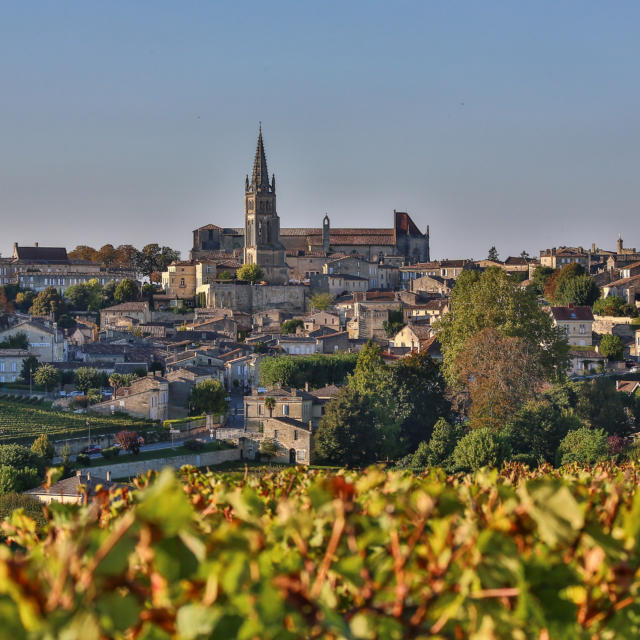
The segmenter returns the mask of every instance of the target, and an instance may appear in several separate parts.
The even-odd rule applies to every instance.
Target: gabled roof
[[[141,311],[148,310],[149,306],[149,303],[145,301],[146,302],[126,302],[102,309],[102,311]]]
[[[585,306],[568,306],[564,307],[551,307],[551,312],[555,321],[594,321],[593,313],[591,307]]]
[[[14,246],[14,255],[18,260],[22,260],[34,262],[47,262],[68,263],[69,260],[66,249],[62,247],[28,247]]]

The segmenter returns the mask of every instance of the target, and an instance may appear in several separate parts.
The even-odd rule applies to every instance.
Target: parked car
[[[75,397],[82,396],[84,392],[77,390],[70,392],[67,394],[69,398],[70,397]]]
[[[96,445],[85,446],[81,451],[81,453],[92,455],[90,454],[97,454],[101,452],[101,447],[100,447]]]
[[[639,373],[640,371],[640,367],[638,366],[634,366],[629,369],[630,374],[631,373]]]

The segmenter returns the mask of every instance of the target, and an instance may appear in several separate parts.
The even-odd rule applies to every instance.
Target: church
[[[261,127],[260,127],[251,177],[245,179],[244,228],[224,228],[210,223],[193,231],[192,260],[221,257],[230,254],[241,255],[243,262],[257,264],[264,271],[266,281],[273,284],[283,284],[289,281],[292,273],[317,271],[317,266],[331,258],[339,256],[356,255],[370,262],[383,262],[387,259],[408,264],[430,261],[429,226],[423,234],[407,213],[394,210],[392,228],[346,228],[332,227],[328,215],[324,215],[321,228],[281,228],[276,205],[276,189],[275,174],[269,177]]]

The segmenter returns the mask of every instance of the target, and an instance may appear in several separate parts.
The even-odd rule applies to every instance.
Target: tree
[[[329,464],[356,466],[365,466],[374,462],[379,458],[382,441],[381,433],[375,428],[375,417],[371,408],[370,400],[353,388],[345,387],[327,404],[325,414],[320,421],[315,438],[315,452],[319,461]]]
[[[179,259],[180,253],[166,246],[160,247],[157,243],[152,243],[144,246],[136,255],[136,266],[139,272],[148,277],[150,277],[152,273],[165,271],[168,265]]]
[[[216,278],[220,280],[231,280],[232,276],[230,272],[226,270],[220,271],[222,272],[217,273]]]
[[[36,297],[35,291],[31,290],[25,290],[17,293],[15,301],[15,305],[18,310],[23,312],[27,312],[31,307]]]
[[[55,386],[59,382],[60,376],[59,372],[52,364],[44,363],[39,366],[34,375],[34,380],[36,384],[44,386],[46,391]]]
[[[475,471],[484,466],[498,467],[504,459],[504,448],[500,435],[488,428],[479,428],[471,431],[460,439],[455,448],[453,454],[453,459],[455,464],[459,469]]]
[[[98,257],[102,265],[108,268],[112,267],[116,262],[117,258],[116,250],[112,244],[105,244],[99,249],[98,253]]]
[[[29,341],[26,333],[22,332],[17,332],[16,334],[10,335],[4,340],[0,341],[0,349],[18,349],[27,350],[29,347]]]
[[[426,461],[429,466],[446,466],[455,449],[456,445],[462,434],[460,429],[453,426],[442,417],[434,424],[432,435],[425,448],[426,457]]]
[[[544,378],[542,367],[538,359],[524,339],[519,337],[503,336],[497,329],[485,328],[476,335],[469,339],[464,349],[458,356],[454,364],[457,377],[457,387],[460,391],[462,405],[470,403],[470,412],[471,424],[474,428],[481,427],[500,429],[512,417],[523,402],[534,397]]]
[[[228,409],[226,398],[226,392],[219,380],[207,379],[193,386],[191,390],[188,402],[189,410],[191,415],[205,414],[222,415],[226,414]]]
[[[115,261],[114,266],[115,266],[132,271],[135,271],[137,266],[138,251],[133,245],[119,245],[115,251]]]
[[[115,291],[119,283],[115,280],[111,280],[103,286],[102,291],[101,306],[104,307],[112,306],[115,302]]]
[[[98,252],[92,247],[84,245],[78,245],[73,250],[68,253],[68,258],[76,260],[82,260],[89,261],[97,263],[100,262],[100,258]]]
[[[65,297],[72,309],[82,311],[87,310],[89,301],[89,291],[84,283],[78,283],[68,287],[65,292]]]
[[[601,340],[599,348],[601,354],[612,360],[623,360],[625,346],[623,341],[619,336],[610,334],[604,334]]]
[[[44,472],[46,464],[42,458],[34,453],[27,447],[15,444],[8,444],[6,445],[0,445],[0,465],[6,465],[17,469],[34,468],[40,477]]]
[[[352,353],[338,353],[330,355],[316,354],[305,356],[295,356],[285,355],[266,358],[261,361],[260,372],[260,381],[263,386],[271,386],[277,384],[283,386],[304,387],[306,382],[313,388],[334,384],[339,385],[343,384],[349,374],[353,372],[358,358],[358,354]]]
[[[609,297],[597,299],[593,306],[593,310],[594,314],[605,316],[623,316],[626,306],[626,301],[621,296],[607,296]]]
[[[29,383],[30,380],[33,380],[33,376],[39,365],[38,357],[33,356],[29,356],[22,361],[22,367],[20,377],[25,383]]]
[[[47,434],[42,434],[35,440],[31,446],[31,452],[43,458],[47,463],[51,463],[55,454],[55,448],[50,442]]]
[[[300,328],[304,327],[304,321],[298,317],[294,319],[289,319],[284,321],[281,326],[281,333],[286,335],[289,334],[295,334],[299,326]]]
[[[241,266],[237,271],[237,279],[249,282],[249,283],[254,284],[259,281],[263,280],[264,276],[263,272],[258,265],[250,263],[246,263]]]
[[[7,297],[6,292],[4,287],[0,287],[0,313],[9,315],[13,313],[15,307],[9,301]]]
[[[584,425],[573,409],[564,408],[551,400],[550,394],[543,394],[540,398],[529,401],[520,408],[505,428],[505,433],[509,440],[513,454],[527,455],[537,462],[542,461],[553,463],[556,451],[562,440],[570,430],[575,430]]]
[[[114,301],[119,304],[121,303],[138,300],[139,295],[139,290],[137,285],[132,279],[124,278],[116,287],[114,293]]]
[[[278,445],[276,441],[272,438],[266,438],[261,442],[259,449],[261,456],[271,459],[276,457],[278,452]]]
[[[552,318],[539,307],[535,292],[522,289],[499,268],[493,267],[481,273],[472,270],[464,271],[458,278],[451,294],[450,310],[436,326],[444,354],[443,371],[448,383],[456,385],[458,377],[455,361],[457,357],[463,352],[469,339],[485,328],[493,328],[505,336],[523,338],[529,353],[534,354],[547,378],[564,377],[568,363],[568,345],[565,333],[553,325]]]
[[[497,250],[495,246],[491,246],[488,252],[487,259],[488,260],[497,262],[498,260],[499,262],[499,255]]]
[[[391,338],[397,334],[405,325],[404,320],[404,316],[402,308],[395,310],[388,310],[388,319],[383,322],[383,328],[388,339]]]
[[[66,310],[66,305],[64,300],[55,287],[49,286],[36,296],[29,311],[30,314],[36,316],[47,316],[52,315],[57,320]]]
[[[325,311],[331,307],[334,298],[332,294],[328,293],[316,293],[311,296],[310,301],[311,308],[317,311]]]
[[[603,428],[610,435],[628,436],[637,429],[635,411],[635,398],[624,393],[620,393],[616,389],[614,381],[606,378],[599,378],[584,383],[580,386],[576,402],[576,413],[593,428]]]
[[[269,417],[272,417],[272,412],[276,405],[276,400],[272,397],[266,397],[264,403],[265,408],[269,411]]]
[[[140,449],[139,436],[135,431],[122,430],[115,435],[115,441],[123,450],[132,452],[137,455]]]
[[[446,385],[438,364],[426,352],[412,354],[400,360],[390,367],[390,377],[391,393],[395,399],[395,403],[399,425],[400,439],[405,450],[412,451],[422,442],[430,439],[434,426],[442,419],[449,416],[451,412],[451,404],[447,397]]]
[[[2,464],[0,467],[0,495],[5,495],[11,493],[19,493],[34,487],[40,484],[40,478],[35,469],[31,467],[19,468]]]
[[[75,371],[74,378],[75,386],[85,394],[91,388],[95,388],[100,386],[101,379],[100,372],[96,369],[92,367],[81,367]]]
[[[562,441],[557,452],[557,462],[562,465],[571,463],[592,464],[607,458],[609,452],[606,433],[601,429],[593,429],[585,426],[578,429],[568,432]]]
[[[8,517],[17,509],[22,509],[24,514],[35,521],[37,531],[43,528],[46,522],[43,510],[43,503],[36,498],[23,494],[15,492],[10,492],[0,496],[0,521],[4,520]]]
[[[565,306],[570,304],[584,306],[592,306],[600,295],[600,291],[594,280],[588,274],[584,274],[573,277],[565,278],[558,282],[555,289],[553,301],[558,304]]]
[[[538,266],[535,270],[533,274],[533,279],[536,290],[539,295],[543,295],[544,294],[546,282],[548,281],[555,272],[553,268],[545,266]]]

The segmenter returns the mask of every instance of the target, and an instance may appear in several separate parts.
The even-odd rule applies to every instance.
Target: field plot
[[[90,413],[82,414],[52,409],[48,403],[3,397],[0,397],[0,443],[27,443],[42,434],[46,434],[53,438],[66,436],[73,437],[80,437],[88,433],[87,421],[94,435],[119,431],[124,428],[138,429],[151,426],[152,422],[123,415],[108,416],[94,415]]]

